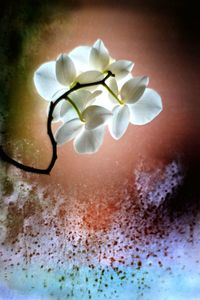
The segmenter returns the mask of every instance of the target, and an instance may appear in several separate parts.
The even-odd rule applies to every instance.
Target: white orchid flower
[[[126,60],[119,60],[115,61],[109,54],[108,50],[101,39],[98,39],[93,45],[90,53],[89,60],[91,65],[95,70],[99,70],[100,72],[104,73],[109,70],[110,71],[114,74],[117,79],[120,79],[126,76],[132,71],[133,67],[133,62]]]
[[[147,76],[139,77],[132,77],[131,73],[133,66],[133,62],[126,60],[114,60],[110,55],[102,40],[98,39],[92,46],[80,46],[75,48],[67,54],[60,54],[56,60],[42,64],[34,74],[34,83],[39,94],[48,102],[58,100],[52,113],[53,121],[62,121],[63,125],[58,129],[55,135],[55,139],[59,145],[73,140],[75,150],[79,153],[93,153],[97,151],[102,144],[106,126],[108,123],[109,130],[113,138],[120,139],[127,130],[129,123],[139,125],[143,125],[153,120],[162,111],[162,103],[161,98],[156,91],[147,88],[148,80]],[[93,94],[89,91],[96,89]],[[76,85],[77,82],[83,85]],[[96,98],[101,93],[101,97]],[[112,74],[108,74],[110,70]],[[113,73],[115,77],[111,77]],[[64,98],[60,98],[65,94]],[[108,76],[105,77],[106,72]]]
[[[90,105],[95,103],[96,99],[101,93],[101,91],[97,90],[93,92],[93,93],[85,89],[80,89],[71,93],[69,98],[71,99],[76,106],[80,112]],[[74,106],[70,102],[65,99],[61,99],[61,100],[56,106],[54,109],[52,116],[53,116],[53,122],[66,121],[68,121],[72,119],[77,117],[77,112],[74,108]],[[47,108],[47,113],[48,115],[50,105],[50,103]]]
[[[74,62],[76,66],[76,68],[83,72],[88,71],[88,69],[96,70],[101,72],[102,73],[107,73],[105,72],[110,71],[115,75],[117,79],[121,79],[127,76],[131,72],[134,65],[132,61],[126,60],[114,60],[110,55],[108,50],[101,39],[99,39],[91,46],[93,47],[87,46],[81,46],[77,47],[70,52],[69,55]]]
[[[69,55],[65,54],[60,54],[56,61],[50,61],[41,65],[34,74],[34,83],[38,93],[43,98],[48,101],[53,101],[63,94],[68,90],[77,82],[82,84],[97,81],[103,79],[103,74],[99,71],[93,70],[89,70],[81,73],[76,67],[77,61],[75,65],[75,57],[74,60]]]
[[[59,97],[72,87],[76,82],[83,83],[95,82],[103,79],[105,72],[109,70],[119,79],[126,77],[131,71],[133,67],[133,62],[126,60],[120,60],[116,61],[110,57],[109,53],[102,40],[98,39],[93,45],[92,47],[86,46],[80,46],[75,48],[67,54],[60,54],[56,60],[57,61],[50,61],[43,64],[34,72],[34,83],[39,95],[48,101],[53,101]]]
[[[55,135],[55,139],[58,144],[63,144],[70,141],[74,139],[73,143],[75,151],[78,153],[87,154],[94,153],[98,151],[103,142],[104,135],[105,131],[105,126],[112,115],[110,111],[102,107],[93,105],[87,107],[83,110],[81,114],[82,118],[77,117],[69,120],[64,123],[57,131]],[[68,108],[67,110],[68,114],[69,112]]]
[[[112,111],[113,116],[110,120],[109,125],[109,130],[113,138],[118,140],[124,135],[128,127],[129,123],[137,125],[143,125],[148,123],[154,119],[162,110],[162,103],[160,95],[152,89],[146,87],[148,83],[148,77],[144,76],[142,77],[135,77],[127,81],[122,87],[120,91],[118,89],[117,83],[115,79],[112,80],[112,88],[113,96],[118,100],[119,104],[114,107]]]

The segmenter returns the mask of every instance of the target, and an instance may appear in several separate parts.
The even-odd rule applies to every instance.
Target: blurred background
[[[103,299],[136,299],[200,299],[198,266],[199,268],[199,182],[200,148],[199,133],[200,129],[199,70],[199,26],[198,9],[193,1],[95,1],[8,1],[1,5],[0,14],[0,109],[1,143],[10,156],[26,164],[44,169],[51,159],[51,146],[46,133],[47,103],[37,94],[33,82],[33,73],[44,62],[54,60],[60,53],[67,52],[79,45],[92,45],[98,38],[102,39],[114,58],[134,61],[133,75],[148,75],[150,79],[149,85],[161,95],[163,102],[163,112],[150,124],[143,126],[129,126],[127,133],[120,141],[113,140],[107,132],[104,143],[99,152],[89,156],[81,156],[74,152],[72,142],[58,148],[58,158],[50,176],[29,174],[1,161],[0,246],[1,281],[0,296],[4,300],[13,297],[29,297],[33,299],[73,299]]]

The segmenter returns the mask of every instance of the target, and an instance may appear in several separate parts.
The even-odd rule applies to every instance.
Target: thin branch
[[[67,97],[68,95],[77,90],[81,88],[89,87],[99,85],[104,85],[106,80],[110,77],[113,76],[114,78],[114,74],[111,73],[113,72],[108,71],[108,72],[104,79],[95,82],[83,84],[78,83],[71,89],[58,98],[55,102],[51,102],[50,105],[47,122],[47,133],[49,137],[52,147],[52,157],[50,162],[47,168],[45,169],[36,168],[29,166],[27,166],[17,161],[12,158],[3,150],[3,146],[1,144],[0,147],[0,159],[15,166],[16,167],[27,172],[39,174],[44,174],[49,175],[51,171],[54,166],[57,159],[57,144],[54,138],[52,130],[52,126],[51,126],[53,118],[53,112],[56,106],[62,99]]]
[[[50,139],[52,146],[52,157],[51,161],[49,165],[46,169],[42,169],[36,168],[29,166],[27,166],[15,160],[6,154],[1,145],[0,146],[0,157],[3,161],[7,162],[24,171],[39,174],[44,174],[48,175],[52,169],[54,165],[57,158],[57,145],[55,140],[54,139],[51,127],[51,123],[53,118],[52,115],[53,115],[53,111],[56,105],[53,105],[56,103],[51,102],[48,116],[47,125],[47,133]]]

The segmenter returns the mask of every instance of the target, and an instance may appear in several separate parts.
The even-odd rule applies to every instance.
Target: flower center
[[[74,81],[70,84],[69,88],[70,86],[70,91],[73,87],[74,89],[74,85],[75,87],[77,83],[78,82]]]

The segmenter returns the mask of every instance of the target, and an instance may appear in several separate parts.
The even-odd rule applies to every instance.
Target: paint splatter
[[[194,260],[194,256],[198,257],[196,246],[191,253],[191,224],[187,224],[183,219],[171,221],[166,204],[168,199],[172,198],[184,182],[184,169],[180,162],[173,161],[167,165],[161,164],[153,169],[153,165],[142,162],[135,169],[132,178],[127,178],[119,190],[113,189],[111,193],[105,190],[81,193],[81,198],[75,188],[66,195],[61,187],[43,186],[23,180],[10,177],[5,177],[2,183],[2,193],[0,223],[0,239],[1,245],[0,258],[1,268],[0,273],[2,296],[11,293],[17,297],[24,294],[31,299],[37,296],[43,299],[90,299],[133,299],[151,299],[157,295],[157,299],[164,299],[165,285],[175,281],[181,275],[180,280],[183,284],[188,272],[192,272],[196,279],[195,266],[187,263]],[[167,292],[171,291],[175,288],[172,283]],[[193,235],[198,225],[193,226]],[[199,240],[196,235],[196,241],[199,245]],[[184,277],[181,271],[184,267]],[[9,295],[4,297],[9,300]]]

